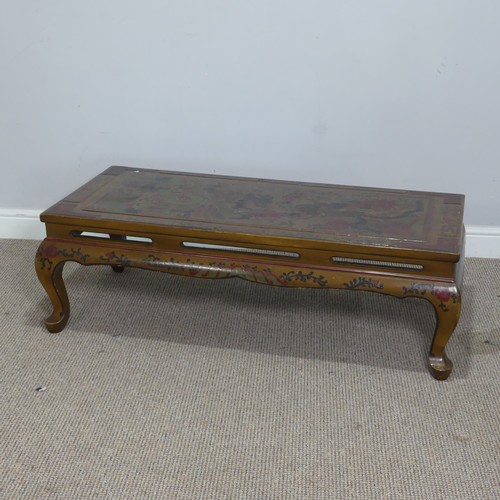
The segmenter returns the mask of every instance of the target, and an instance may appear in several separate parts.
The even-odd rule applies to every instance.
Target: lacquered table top
[[[181,228],[283,238],[422,251],[459,255],[461,246],[464,203],[464,195],[355,187],[194,174],[122,167],[111,167],[78,190],[43,213],[41,219],[45,222],[73,222],[81,224],[82,220],[107,221],[112,228],[113,223],[124,222],[156,226],[156,230],[170,228]]]

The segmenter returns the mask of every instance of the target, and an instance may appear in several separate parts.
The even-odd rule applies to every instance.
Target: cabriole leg
[[[114,241],[126,241],[126,237],[122,235],[110,234],[110,239]],[[111,265],[111,267],[114,272],[121,273],[125,270],[123,265],[116,264],[118,265]]]
[[[53,264],[42,259],[37,259],[35,265],[38,277],[42,285],[46,291],[52,303],[53,309],[52,313],[44,322],[48,330],[52,333],[57,333],[63,330],[68,321],[70,312],[69,302],[65,286],[63,281],[62,274],[65,261]]]
[[[446,355],[445,350],[446,345],[456,326],[460,317],[461,303],[460,295],[456,287],[440,287],[435,289],[434,296],[438,300],[432,303],[435,308],[437,321],[435,333],[431,346],[429,356],[429,365],[432,376],[439,380],[444,380],[450,375],[453,365]]]

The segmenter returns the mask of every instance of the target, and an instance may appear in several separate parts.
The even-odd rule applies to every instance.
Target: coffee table
[[[380,189],[184,173],[113,166],[41,214],[47,233],[37,252],[35,265],[38,276],[53,305],[53,312],[44,322],[50,332],[60,332],[69,320],[70,306],[62,275],[65,262],[74,261],[84,265],[109,265],[116,272],[132,267],[178,274],[191,277],[216,279],[236,277],[262,284],[285,287],[305,287],[376,292],[400,298],[417,297],[428,301],[433,305],[436,316],[436,327],[429,354],[430,372],[437,379],[446,379],[453,368],[445,353],[445,347],[460,317],[464,235],[463,224],[464,195]]]

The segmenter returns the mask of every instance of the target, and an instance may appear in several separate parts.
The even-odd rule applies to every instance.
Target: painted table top
[[[357,245],[416,250],[458,255],[461,247],[464,201],[463,195],[355,187],[194,174],[122,167],[111,167],[41,215],[43,222],[57,222],[63,217],[65,221],[86,219],[113,222],[128,222],[159,226],[245,234]]]

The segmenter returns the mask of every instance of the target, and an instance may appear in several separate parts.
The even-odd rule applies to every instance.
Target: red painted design
[[[50,245],[45,247],[44,247],[41,252],[42,254],[43,255],[47,257],[52,258],[57,256],[59,252],[58,248],[54,245]]]
[[[436,287],[434,291],[434,295],[442,302],[448,302],[450,299],[452,294],[451,293],[449,289],[445,288],[438,288]]]
[[[427,292],[438,299],[440,303],[438,305],[443,311],[448,312],[449,310],[449,303],[455,304],[457,302],[458,296],[457,292],[452,288],[444,287],[426,283],[412,283],[409,288],[403,286],[403,296],[411,295],[426,296]]]

